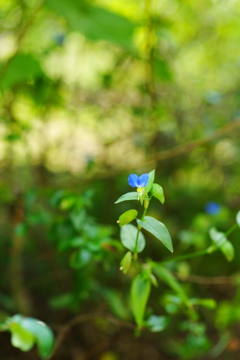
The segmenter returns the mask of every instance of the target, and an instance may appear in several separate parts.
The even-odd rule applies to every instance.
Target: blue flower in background
[[[138,177],[136,174],[131,174],[128,178],[128,182],[131,187],[137,187],[137,191],[139,195],[142,195],[144,189],[148,183],[149,179],[149,175],[148,174],[144,174]]]
[[[220,204],[219,204],[215,202],[210,202],[206,203],[205,207],[205,211],[209,214],[214,215],[218,214],[221,210],[221,208]]]

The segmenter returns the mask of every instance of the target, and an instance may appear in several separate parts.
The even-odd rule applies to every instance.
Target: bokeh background
[[[123,275],[119,270],[119,262],[124,252],[119,239],[119,229],[116,221],[121,213],[129,209],[129,203],[113,204],[118,197],[130,190],[126,178],[132,173],[143,174],[156,168],[156,181],[163,186],[166,198],[164,206],[152,201],[150,213],[166,224],[172,236],[176,255],[204,249],[211,244],[208,232],[213,225],[220,231],[227,231],[235,222],[236,213],[240,210],[239,186],[240,130],[240,3],[236,0],[93,0],[0,0],[0,270],[0,315],[20,313],[42,319],[52,327],[57,336],[64,333],[53,359],[65,360],[96,360],[239,359],[240,353],[239,267],[240,259],[239,229],[229,237],[235,249],[235,259],[229,263],[220,252],[178,263],[171,269],[191,298],[215,299],[206,306],[198,308],[199,320],[192,323],[170,290],[162,283],[152,292],[148,311],[169,316],[170,324],[164,331],[156,334],[145,331],[140,338],[134,336],[134,323],[129,307],[129,288],[134,274]],[[1,360],[39,359],[36,352],[23,353],[11,347],[9,334],[0,333]],[[144,256],[159,261],[170,255],[149,236]]]

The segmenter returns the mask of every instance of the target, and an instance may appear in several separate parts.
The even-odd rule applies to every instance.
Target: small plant
[[[195,308],[196,304],[210,308],[215,308],[215,301],[212,299],[194,299],[189,298],[184,288],[178,281],[170,270],[168,265],[180,261],[212,253],[220,249],[228,261],[232,260],[234,256],[234,249],[232,244],[227,238],[240,224],[240,212],[238,212],[236,220],[238,224],[234,224],[226,233],[218,232],[215,228],[211,228],[209,232],[212,244],[204,250],[181,255],[157,262],[155,262],[149,259],[145,262],[139,261],[138,254],[144,250],[146,243],[142,229],[146,230],[156,238],[172,253],[173,249],[172,241],[169,233],[165,225],[157,219],[147,215],[147,211],[153,197],[160,201],[161,205],[165,202],[163,189],[160,185],[154,182],[155,174],[155,169],[148,174],[144,174],[139,177],[135,174],[131,174],[128,179],[129,186],[136,188],[137,192],[130,192],[123,195],[114,203],[116,204],[123,201],[138,200],[143,207],[143,213],[139,219],[137,210],[133,209],[127,211],[122,214],[117,222],[121,228],[120,233],[120,238],[123,245],[128,250],[122,259],[120,265],[120,270],[125,274],[127,274],[133,262],[137,273],[134,277],[131,286],[131,309],[137,325],[138,333],[143,327],[147,327],[152,331],[162,331],[167,325],[170,319],[165,316],[159,316],[152,314],[146,321],[146,308],[152,285],[157,287],[158,283],[157,278],[173,290],[175,294],[167,296],[164,303],[166,312],[171,315],[179,311],[183,311],[190,319],[190,321],[197,321],[199,316]],[[136,226],[129,223],[135,220]]]

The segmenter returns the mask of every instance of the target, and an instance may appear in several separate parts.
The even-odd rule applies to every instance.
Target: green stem
[[[138,224],[138,229],[136,237],[136,241],[135,245],[134,254],[135,255],[134,258],[137,259],[137,255],[138,243],[139,235],[141,228],[140,224],[139,226]],[[144,217],[145,218],[149,203],[149,201],[146,207],[144,207],[143,215],[142,213],[141,221],[144,221]]]
[[[188,254],[178,256],[171,259],[171,258],[161,262],[161,264],[178,261],[180,261],[196,257],[201,256],[206,254],[210,254],[220,249],[221,248],[215,247],[213,245],[204,250],[199,251]],[[234,230],[238,228],[238,224],[234,224],[229,230],[225,232],[225,236],[227,236],[231,234]]]
[[[160,264],[163,264],[171,262],[186,260],[187,259],[196,257],[211,253],[217,250],[217,248],[214,250],[210,252],[209,253],[208,247],[207,249],[195,252],[188,254],[178,256],[173,258],[167,259],[163,261],[160,262]]]
[[[237,223],[235,223],[225,234],[226,236],[230,235],[233,231],[239,227]]]

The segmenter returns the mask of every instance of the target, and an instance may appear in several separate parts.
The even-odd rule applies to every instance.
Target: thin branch
[[[207,136],[197,140],[188,142],[188,143],[177,146],[171,149],[159,152],[153,155],[153,158],[148,162],[143,165],[146,165],[154,161],[165,160],[182,154],[187,153],[212,141],[240,127],[240,117],[235,120],[230,122],[223,126],[222,127],[211,134]]]
[[[213,132],[209,135],[200,139],[183,144],[172,148],[168,150],[157,152],[149,156],[150,160],[137,164],[136,162],[134,166],[120,166],[112,170],[103,168],[101,171],[85,174],[81,178],[81,183],[100,180],[104,180],[108,178],[114,177],[121,173],[125,171],[130,171],[144,167],[154,164],[158,161],[161,161],[176,157],[176,156],[188,153],[195,149],[203,146],[231,132],[236,131],[240,128],[240,117],[235,120],[230,122],[223,126],[219,129]],[[78,176],[77,181],[77,185],[79,188],[79,182],[80,180]],[[56,179],[53,179],[52,182],[56,184]],[[68,177],[63,180],[67,181]],[[61,179],[58,181],[62,181]],[[72,182],[72,176],[71,179]]]
[[[178,278],[177,279],[183,282],[188,282],[205,285],[225,285],[236,286],[237,284],[237,279],[232,276],[226,277],[228,276],[210,277],[206,277],[195,275],[190,275],[186,277],[178,274],[176,274],[174,275]]]
[[[108,322],[113,324],[127,329],[133,330],[137,327],[133,324],[117,318],[109,314],[101,314],[97,313],[95,314],[86,314],[77,316],[71,320],[64,326],[63,326],[58,335],[56,341],[51,358],[52,359],[56,354],[61,346],[62,343],[69,332],[73,327],[81,323],[88,322],[92,322],[101,319],[107,320]]]

